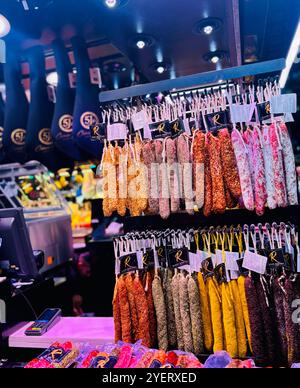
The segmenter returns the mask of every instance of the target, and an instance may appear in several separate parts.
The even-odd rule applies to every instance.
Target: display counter
[[[114,342],[114,327],[113,318],[78,317],[65,317],[60,319],[60,321],[47,332],[44,335],[35,337],[25,335],[25,330],[34,322],[23,322],[10,329],[8,335],[8,346],[11,348],[26,348],[43,349],[48,347],[53,343],[57,341],[62,343],[64,342],[71,341],[74,343],[88,343],[96,346]]]

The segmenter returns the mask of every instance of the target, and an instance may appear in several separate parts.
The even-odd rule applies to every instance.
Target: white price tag
[[[119,258],[116,258],[115,261],[115,275],[119,275],[120,273],[120,263]]]
[[[271,97],[270,102],[271,113],[273,114],[292,113],[296,113],[297,111],[297,95],[294,93],[290,93],[288,94],[284,94],[276,96]]]
[[[191,271],[196,271],[194,272],[198,271],[195,269],[196,263],[196,259],[195,261],[196,254],[195,254],[191,252],[189,252],[189,259],[190,267]]]
[[[135,113],[132,115],[131,119],[133,126],[134,130],[137,131],[143,128],[148,124],[147,121],[147,116],[145,110],[142,110],[142,111]]]
[[[197,256],[199,259],[201,265],[202,261],[203,261],[209,258],[210,257],[212,256],[210,255],[205,251],[202,251],[198,250],[197,252]]]
[[[222,264],[224,262],[223,259],[223,252],[220,250],[216,250],[216,265]]]
[[[244,268],[260,274],[265,274],[266,270],[267,261],[268,261],[267,257],[253,253],[249,251],[246,251],[244,256],[243,265]]]
[[[119,140],[123,140],[127,138],[127,127],[125,124],[121,123],[113,123],[115,124],[108,125],[107,128],[107,139],[108,141]]]
[[[297,256],[297,272],[300,273],[300,253],[298,253]]]
[[[193,253],[189,252],[189,258],[190,264],[192,271],[197,272],[199,272],[201,267],[201,263],[206,259],[209,257],[210,257],[208,253],[203,251],[197,251],[197,253]]]
[[[212,262],[214,267],[216,267],[217,263],[217,258],[216,254],[212,254],[211,257]]]
[[[230,106],[230,111],[232,122],[237,123],[246,122],[250,122],[252,118],[255,108],[255,104],[245,104],[241,105],[237,104],[234,104]]]
[[[139,269],[143,269],[144,268],[143,263],[143,251],[138,251],[136,252],[138,267]]]
[[[226,259],[226,266],[227,270],[236,271],[240,270],[239,269],[237,262],[237,261],[239,258],[239,253],[237,252],[230,252],[226,251],[225,253]]]
[[[292,114],[290,113],[286,113],[284,116],[284,120],[286,123],[290,122],[294,122],[294,119]]]
[[[191,134],[191,132],[189,124],[189,120],[186,118],[187,119],[183,119],[183,123],[185,132],[190,136]]]
[[[146,139],[152,139],[151,131],[149,126],[150,125],[146,123],[144,126],[143,138]]]

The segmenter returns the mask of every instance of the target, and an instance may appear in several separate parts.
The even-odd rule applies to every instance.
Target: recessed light
[[[117,6],[118,2],[117,0],[105,0],[105,5],[109,8],[115,8]]]
[[[205,54],[203,57],[205,61],[210,62],[214,64],[215,64],[219,63],[222,59],[226,58],[227,54],[227,52],[225,51],[217,50],[215,51],[211,51]]]
[[[208,17],[197,22],[193,29],[194,33],[198,34],[202,34],[209,35],[216,31],[220,29],[223,23],[221,19],[212,17]]]
[[[146,42],[142,40],[138,40],[140,41],[137,41],[136,46],[140,49],[144,49],[146,46]]]
[[[151,36],[146,34],[140,33],[142,34],[137,34],[135,35],[130,39],[129,43],[132,47],[137,48],[141,50],[145,49],[146,47],[150,47],[154,44],[156,40]]]
[[[213,26],[209,25],[208,25],[203,28],[203,32],[208,35],[210,35],[214,30]]]
[[[155,72],[161,75],[162,74],[166,72],[170,69],[170,63],[166,62],[157,62],[153,64],[152,63],[151,67]]]
[[[156,73],[163,74],[165,71],[165,67],[161,65],[159,66],[158,66],[156,70],[158,72]]]
[[[113,9],[115,9],[125,5],[126,3],[127,5],[128,0],[102,0],[103,4],[106,8]]]
[[[0,15],[0,38],[1,38],[7,35],[10,31],[11,27],[9,22],[5,16],[1,14]]]
[[[214,56],[210,59],[211,62],[215,64],[219,62],[220,58],[216,55]]]

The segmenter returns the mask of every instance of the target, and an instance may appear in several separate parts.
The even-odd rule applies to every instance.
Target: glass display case
[[[24,165],[16,164],[8,164],[0,166],[0,208],[22,207],[28,228],[33,249],[43,251],[45,255],[45,263],[41,270],[43,272],[53,269],[69,260],[73,257],[73,248],[71,222],[71,210],[67,202],[55,185],[50,172],[39,162],[33,161]]]

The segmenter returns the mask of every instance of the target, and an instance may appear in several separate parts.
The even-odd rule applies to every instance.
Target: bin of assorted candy
[[[82,369],[95,368],[104,368],[108,369],[115,368],[215,368],[255,368],[254,360],[233,360],[226,351],[217,352],[209,357],[203,365],[194,354],[175,350],[167,352],[155,349],[150,349],[144,346],[139,341],[135,344],[131,344],[120,342],[113,344],[109,344],[98,346],[94,346],[86,344],[75,345],[70,342],[62,343],[54,343],[37,358],[28,363],[24,368],[78,368]]]

